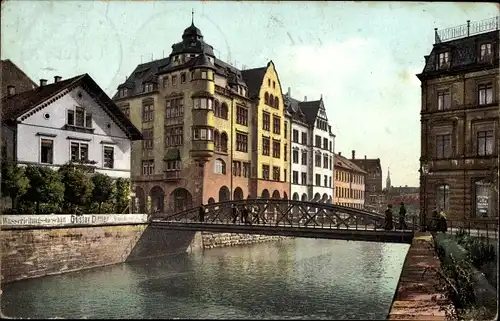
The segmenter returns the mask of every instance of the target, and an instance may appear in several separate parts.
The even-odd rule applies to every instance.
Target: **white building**
[[[142,134],[129,120],[87,73],[64,81],[59,77],[54,77],[54,83],[50,84],[42,79],[38,88],[16,94],[15,89],[10,86],[9,94],[2,100],[2,129],[6,146],[5,155],[19,164],[28,165],[44,165],[56,168],[72,160],[84,161],[94,166],[96,171],[116,178],[121,177],[130,178],[130,164],[131,140],[142,140]]]
[[[314,101],[307,101],[307,96],[302,103],[290,97],[290,88],[288,92],[284,97],[290,119],[291,127],[291,191],[292,199],[297,200],[305,200],[331,203],[334,196],[333,167],[334,157],[334,144],[335,136],[331,131],[331,127],[328,123],[328,119],[325,110],[322,99]]]

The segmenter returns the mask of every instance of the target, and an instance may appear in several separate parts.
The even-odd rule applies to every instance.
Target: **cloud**
[[[305,95],[310,100],[317,100],[322,94],[330,122],[336,136],[337,151],[349,154],[351,149],[357,149],[359,154],[374,158],[381,158],[384,168],[390,166],[400,178],[409,183],[417,184],[417,177],[413,170],[417,165],[408,163],[408,159],[418,163],[419,133],[420,83],[415,74],[421,71],[421,66],[400,64],[401,59],[396,59],[393,49],[373,39],[356,37],[336,42],[323,40],[323,45],[285,45],[276,52],[275,60],[284,92],[290,85],[293,98],[303,100]]]

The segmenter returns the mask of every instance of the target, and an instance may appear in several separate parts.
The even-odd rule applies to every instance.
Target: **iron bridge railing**
[[[280,199],[249,199],[228,201],[204,205],[204,213],[200,216],[200,207],[196,207],[169,214],[165,213],[156,215],[152,218],[152,223],[158,222],[164,224],[169,222],[174,223],[186,223],[228,225],[247,225],[298,228],[313,228],[376,231],[384,231],[385,219],[383,214],[374,213],[354,208],[331,204]],[[419,229],[414,216],[411,220],[406,220],[402,232],[412,233]],[[393,226],[399,228],[397,213],[394,213]],[[248,218],[243,216],[243,207],[248,208]],[[237,216],[233,215],[233,206],[239,209]]]

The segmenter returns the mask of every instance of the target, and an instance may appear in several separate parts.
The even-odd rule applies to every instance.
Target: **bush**
[[[90,176],[85,167],[74,165],[70,163],[63,166],[58,170],[60,174],[65,187],[64,196],[64,200],[65,202],[71,210],[71,212],[77,214],[81,213],[81,209],[79,207],[86,205],[91,200],[92,192],[94,187]]]
[[[27,209],[31,209],[34,207],[35,213],[40,213],[41,209],[41,205],[45,203],[49,204],[58,205],[62,202],[64,195],[65,188],[63,183],[61,181],[61,177],[58,172],[55,171],[48,167],[38,166],[28,166],[26,169],[26,175],[29,180],[30,184],[26,194],[23,199],[23,202]]]
[[[492,244],[488,244],[484,238],[476,239],[470,241],[467,249],[468,253],[467,256],[470,261],[472,265],[479,269],[485,264],[494,260],[496,256],[495,249]]]

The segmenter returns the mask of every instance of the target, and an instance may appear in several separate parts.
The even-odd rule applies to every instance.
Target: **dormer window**
[[[492,45],[491,43],[487,43],[485,44],[481,44],[480,49],[480,57],[479,57],[481,62],[491,59],[492,55]]]
[[[119,97],[126,97],[127,95],[127,89],[125,88],[123,88],[119,90]]]
[[[143,92],[145,93],[153,91],[153,84],[151,83],[146,83],[144,84],[143,85]]]
[[[86,112],[84,108],[80,107],[75,107],[75,109],[68,109],[67,114],[67,125],[81,127],[92,128],[92,114],[88,112]]]
[[[441,69],[449,67],[449,61],[450,53],[448,52],[441,52],[443,53],[439,53],[438,58],[438,69]]]
[[[174,62],[177,62],[179,60],[179,56],[177,55],[175,56],[174,57]]]

